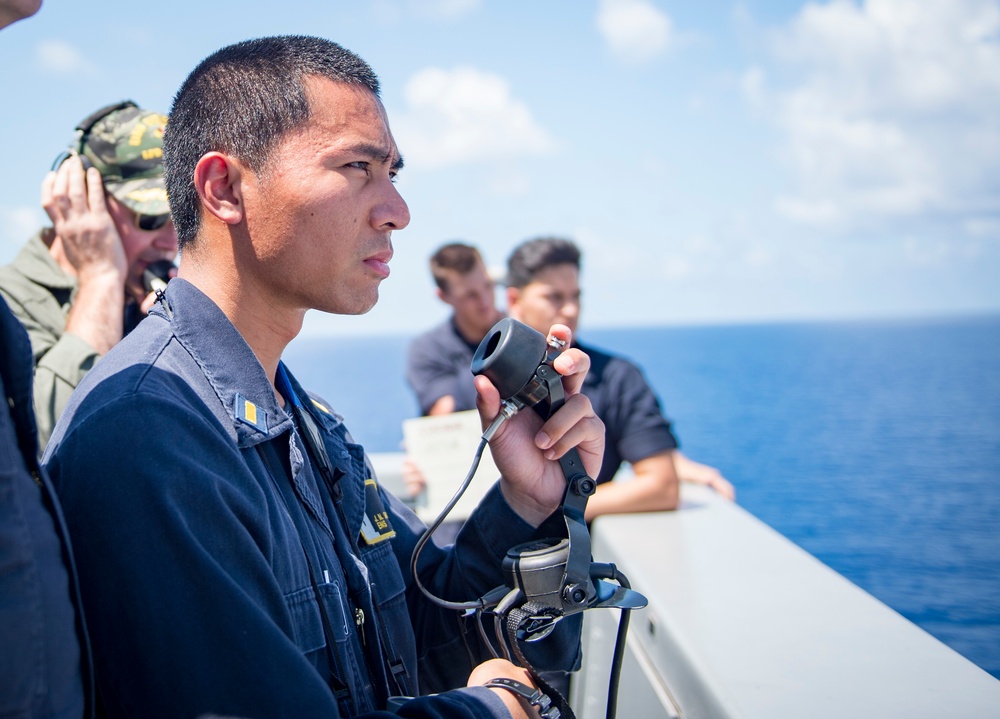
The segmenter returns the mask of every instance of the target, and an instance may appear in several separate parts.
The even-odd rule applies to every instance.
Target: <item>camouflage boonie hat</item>
[[[148,215],[162,215],[170,212],[163,177],[162,154],[162,140],[167,117],[138,107],[130,101],[100,109],[80,123],[77,128],[79,136],[78,149],[80,155],[90,161],[101,173],[105,187],[114,197],[135,212]]]

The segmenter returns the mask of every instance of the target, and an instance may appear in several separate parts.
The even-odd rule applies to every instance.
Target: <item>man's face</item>
[[[547,334],[551,326],[556,323],[566,324],[575,334],[579,317],[581,295],[577,268],[571,264],[562,264],[549,267],[537,273],[529,284],[522,288],[508,288],[508,309],[510,316],[524,323],[542,333]]]
[[[123,245],[128,266],[125,288],[128,295],[141,302],[147,294],[143,286],[142,277],[144,271],[152,263],[164,259],[173,260],[178,250],[176,232],[172,221],[168,220],[163,226],[153,230],[144,230],[139,225],[139,216],[111,195],[106,195],[108,210],[114,221]]]
[[[447,290],[439,290],[439,295],[443,301],[452,306],[459,325],[473,330],[484,337],[497,320],[498,312],[495,306],[495,285],[482,263],[478,263],[471,271],[463,275],[451,270],[446,273]]]
[[[377,302],[379,285],[389,274],[389,262],[393,254],[391,232],[409,224],[409,210],[392,182],[402,163],[382,105],[369,90],[310,76],[304,80],[313,118],[283,138],[259,174],[244,170],[240,181],[247,237],[236,236],[234,250],[242,281],[253,282],[256,290],[272,309],[303,312],[311,308],[339,314],[362,314]]]

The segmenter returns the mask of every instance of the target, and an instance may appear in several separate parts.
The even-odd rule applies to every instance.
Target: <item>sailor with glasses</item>
[[[169,213],[162,168],[162,139],[166,117],[126,101],[99,109],[78,124],[68,152],[61,153],[42,183],[42,205],[53,224],[34,235],[10,264],[0,268],[0,292],[29,333],[35,365],[34,402],[43,449],[72,392],[99,358],[137,325],[156,298],[142,280],[149,267],[173,260],[177,253],[177,238]]]

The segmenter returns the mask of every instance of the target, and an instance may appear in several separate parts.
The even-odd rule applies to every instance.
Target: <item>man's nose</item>
[[[410,213],[407,204],[393,183],[386,181],[387,188],[384,196],[373,212],[373,224],[377,229],[402,230],[410,223]]]

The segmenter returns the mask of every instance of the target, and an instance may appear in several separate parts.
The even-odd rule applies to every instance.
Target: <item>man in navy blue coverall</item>
[[[38,434],[32,399],[33,360],[28,333],[0,297],[0,528],[0,717],[77,718],[90,715],[92,697],[86,634],[78,608],[73,560],[60,506],[47,475],[38,464]],[[37,12],[41,0],[0,0],[0,29]]]
[[[164,141],[167,186],[183,259],[178,276],[139,327],[105,357],[80,385],[49,443],[45,459],[63,501],[72,538],[79,547],[81,587],[92,632],[99,693],[109,717],[194,717],[208,713],[250,717],[381,716],[388,697],[468,685],[405,703],[398,715],[413,717],[537,717],[523,699],[505,689],[484,687],[495,677],[533,683],[527,671],[490,655],[457,615],[424,599],[410,574],[409,559],[423,526],[404,505],[379,487],[368,460],[329,405],[304,391],[279,359],[310,309],[346,314],[363,314],[375,304],[392,256],[392,232],[408,225],[410,212],[392,182],[403,163],[378,96],[378,80],[363,60],[327,40],[281,36],[238,43],[211,55],[192,72],[175,98]],[[502,477],[473,514],[454,549],[427,546],[418,569],[423,585],[448,600],[472,600],[503,583],[500,563],[508,547],[546,535],[566,485],[557,458],[576,445],[589,473],[596,476],[603,451],[603,426],[578,390],[590,363],[579,351],[567,350],[554,361],[570,397],[546,423],[524,411],[503,425],[490,443]],[[545,665],[564,668],[578,659],[578,634],[556,630]],[[501,398],[487,379],[476,380],[484,423],[497,416]],[[569,329],[558,326],[551,333],[569,341]]]

